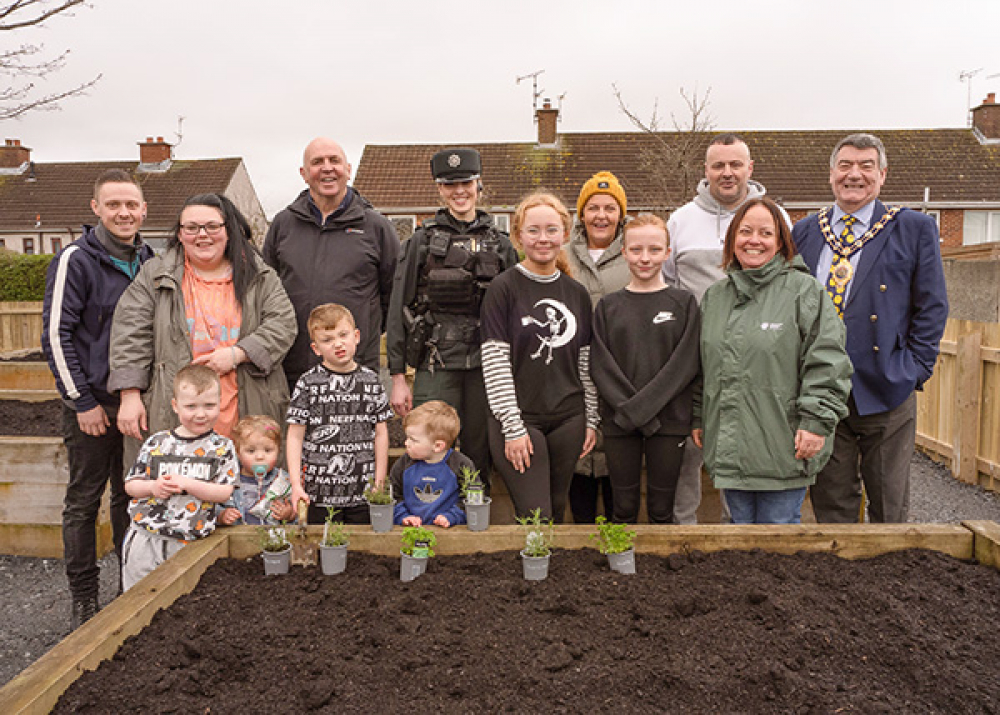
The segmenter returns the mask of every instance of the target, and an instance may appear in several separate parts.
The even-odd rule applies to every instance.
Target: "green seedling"
[[[484,503],[485,491],[485,486],[481,479],[479,470],[472,469],[467,466],[463,466],[460,470],[458,477],[461,496],[467,505],[481,505]]]
[[[597,533],[589,535],[591,539],[598,542],[598,547],[602,554],[613,554],[626,552],[633,548],[636,532],[628,530],[627,525],[608,522],[604,515],[596,518]]]
[[[262,526],[257,529],[259,543],[263,551],[272,552],[280,552],[291,546],[283,522],[281,526]]]
[[[391,490],[391,486],[386,479],[380,488],[375,485],[369,486],[364,492],[364,496],[368,503],[376,505],[387,505],[393,502]]]
[[[332,507],[327,507],[327,515],[324,526],[324,532],[321,545],[329,547],[346,545],[349,540],[348,535],[345,529],[343,521],[334,521],[339,514],[339,510]]]
[[[401,551],[408,556],[423,556],[432,557],[435,555],[433,548],[436,544],[436,537],[434,533],[428,529],[421,527],[404,527],[402,534],[402,544]],[[426,549],[426,554],[421,554],[420,551]],[[413,552],[417,550],[416,554]]]
[[[543,557],[551,554],[554,535],[554,528],[552,519],[542,519],[540,515],[540,509],[536,508],[526,517],[517,517],[518,523],[526,529],[525,555],[535,557]]]

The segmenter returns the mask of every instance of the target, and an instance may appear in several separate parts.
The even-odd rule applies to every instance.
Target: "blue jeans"
[[[722,490],[725,501],[730,511],[733,524],[801,524],[801,509],[807,488],[803,488],[773,491],[757,491],[726,489]]]

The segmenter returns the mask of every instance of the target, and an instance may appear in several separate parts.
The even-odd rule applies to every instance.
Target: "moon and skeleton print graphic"
[[[392,413],[386,394],[375,372],[362,366],[353,372],[339,373],[319,364],[302,375],[297,383],[288,408],[287,423],[306,425],[302,451],[302,472],[304,489],[314,504],[326,507],[351,507],[364,504],[363,491],[375,478],[374,438],[376,425],[391,418]]]
[[[590,350],[592,308],[588,293],[581,284],[558,271],[554,276],[536,276],[517,266],[494,279],[484,299],[482,314],[482,333],[484,344],[484,375],[491,398],[491,408],[497,413],[495,397],[502,402],[509,393],[516,393],[515,410],[526,416],[561,417],[579,413],[584,410],[584,387],[581,377],[581,353]],[[485,357],[488,342],[509,358],[509,373],[513,381],[513,390],[494,379],[505,371],[495,364],[487,366]],[[505,425],[505,436],[512,439]]]

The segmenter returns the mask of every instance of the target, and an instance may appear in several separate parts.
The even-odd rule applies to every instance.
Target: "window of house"
[[[1000,211],[981,211],[965,210],[963,218],[963,245],[974,245],[992,242],[1000,242]]]
[[[492,217],[494,221],[495,226],[499,229],[505,232],[509,232],[509,214],[493,214]]]
[[[33,238],[23,238],[22,243],[23,253],[26,255],[33,255],[35,252],[35,246]]]
[[[0,248],[6,248],[6,246],[5,239],[0,238]]]
[[[410,237],[415,232],[416,217],[412,215],[407,216],[391,216],[390,220],[395,227],[400,240],[404,240]]]
[[[51,240],[52,253],[54,254],[59,252],[62,247],[62,239],[54,236]]]

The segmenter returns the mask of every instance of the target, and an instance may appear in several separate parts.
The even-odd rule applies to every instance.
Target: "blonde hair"
[[[339,304],[327,303],[318,306],[311,311],[307,322],[307,326],[311,339],[315,338],[316,330],[333,330],[342,321],[347,320],[353,330],[357,328],[353,315],[350,310]]]
[[[210,368],[204,365],[191,363],[183,367],[176,373],[173,383],[173,395],[177,398],[177,392],[180,385],[185,384],[194,388],[199,395],[214,386],[221,390],[220,381],[216,372]]]
[[[511,238],[517,248],[523,251],[523,245],[520,239],[520,232],[528,210],[541,206],[549,207],[556,211],[560,218],[566,239],[568,242],[572,228],[572,219],[568,210],[562,201],[552,193],[545,191],[536,191],[523,198],[515,210],[512,225]],[[556,268],[567,275],[572,275],[565,249],[561,248],[556,260]]]
[[[630,230],[647,226],[651,226],[663,231],[666,239],[666,244],[669,249],[670,245],[670,236],[665,222],[660,217],[650,213],[642,213],[637,216],[625,224],[622,233],[622,241],[623,247],[627,245],[627,235]]]
[[[237,450],[241,449],[242,444],[253,435],[260,435],[270,440],[280,451],[282,444],[282,439],[280,427],[274,419],[265,415],[251,415],[240,419],[231,432],[231,438]]]
[[[404,417],[403,422],[404,429],[410,426],[422,426],[432,440],[442,440],[450,447],[459,435],[461,424],[460,419],[455,409],[445,402],[438,400],[432,400],[417,406]]]

